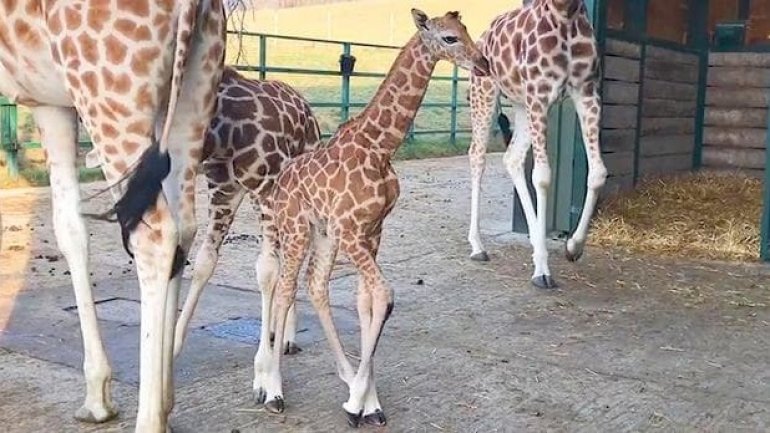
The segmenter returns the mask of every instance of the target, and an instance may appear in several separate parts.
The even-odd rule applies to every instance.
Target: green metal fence
[[[351,80],[359,78],[381,79],[387,76],[386,71],[343,71],[341,67],[337,69],[320,69],[270,65],[268,61],[271,42],[280,41],[303,43],[325,44],[339,47],[340,56],[348,57],[356,54],[356,49],[382,50],[392,52],[394,59],[401,47],[395,46],[288,36],[246,32],[239,34],[229,31],[228,38],[241,38],[241,43],[257,50],[259,59],[253,64],[239,61],[231,65],[240,71],[256,73],[260,79],[269,79],[273,75],[280,74],[328,77],[339,77],[340,93],[339,100],[310,100],[312,108],[335,108],[340,110],[339,124],[351,117],[351,109],[365,107],[368,101],[352,100],[351,95]],[[436,129],[418,129],[413,126],[406,140],[411,141],[418,135],[446,136],[448,143],[454,146],[458,143],[458,135],[470,133],[470,128],[459,128],[459,110],[469,106],[464,95],[459,95],[460,83],[469,81],[455,66],[450,75],[434,75],[431,82],[450,82],[450,90],[445,101],[427,101],[422,104],[421,111],[436,109],[449,109],[448,127]],[[23,149],[33,149],[42,147],[39,142],[31,141],[20,142],[17,134],[18,124],[17,107],[0,95],[0,147],[4,154],[9,174],[13,177],[17,176],[19,171],[18,153]],[[86,136],[80,142],[80,148],[90,148],[91,144]],[[330,133],[326,132],[324,136],[328,137]]]

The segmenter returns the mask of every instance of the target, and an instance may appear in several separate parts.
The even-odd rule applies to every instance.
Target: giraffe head
[[[461,22],[461,18],[458,12],[447,12],[444,16],[431,18],[419,9],[412,9],[412,14],[421,38],[433,55],[441,59],[449,61],[464,69],[472,71],[477,75],[489,76],[489,66],[488,62],[468,33],[465,25]]]

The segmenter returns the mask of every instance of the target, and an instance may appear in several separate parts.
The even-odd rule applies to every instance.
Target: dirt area
[[[645,257],[590,246],[579,264],[567,263],[555,242],[551,263],[561,289],[547,292],[530,287],[530,247],[511,232],[511,185],[495,153],[484,181],[482,228],[492,262],[471,262],[466,238],[469,209],[469,179],[466,157],[397,163],[402,180],[402,198],[385,228],[381,262],[396,295],[396,306],[377,353],[377,386],[389,423],[389,432],[762,432],[770,430],[770,296],[766,266]],[[4,235],[0,271],[0,425],[8,433],[49,432],[133,432],[138,376],[138,293],[133,268],[120,246],[117,226],[92,223],[92,269],[102,326],[116,377],[112,392],[122,412],[118,420],[99,426],[80,425],[72,417],[82,400],[80,337],[66,265],[55,250],[47,189],[0,191]],[[301,288],[299,345],[305,350],[284,363],[285,414],[277,416],[266,413],[251,401],[251,372],[259,315],[259,296],[255,289],[253,262],[257,251],[252,209],[246,204],[239,214],[219,266],[194,319],[192,335],[177,365],[177,403],[171,420],[175,432],[347,432],[341,405],[347,397],[309,302]],[[354,298],[355,278],[348,267],[335,271],[332,304],[348,350],[356,352],[358,338]],[[94,201],[88,209],[105,209],[107,201]],[[201,184],[200,217],[205,215],[204,189]]]

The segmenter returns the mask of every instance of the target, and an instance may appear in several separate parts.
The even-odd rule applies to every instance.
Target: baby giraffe
[[[399,195],[399,182],[391,163],[392,157],[404,139],[422,101],[437,62],[443,58],[479,75],[488,75],[488,64],[469,35],[457,12],[430,19],[421,11],[413,9],[412,14],[418,31],[404,47],[372,100],[362,112],[341,126],[325,147],[299,156],[288,163],[279,175],[272,192],[262,208],[264,242],[257,262],[257,276],[262,295],[262,324],[259,348],[255,358],[254,392],[257,403],[264,403],[267,410],[277,413],[284,411],[284,403],[280,366],[287,313],[295,298],[300,268],[309,249],[308,280],[309,293],[335,357],[339,376],[349,386],[349,398],[343,405],[351,425],[355,427],[362,423],[384,426],[386,420],[377,396],[374,380],[373,356],[384,325],[393,308],[393,296],[376,261],[383,221],[393,208]],[[340,249],[357,269],[359,276],[357,303],[361,329],[360,363],[356,372],[347,359],[332,319],[329,301],[329,278]],[[274,319],[275,337],[271,348],[268,325]]]

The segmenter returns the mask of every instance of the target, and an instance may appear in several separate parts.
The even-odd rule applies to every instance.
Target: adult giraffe
[[[75,415],[80,421],[103,422],[117,415],[110,394],[111,368],[101,340],[88,272],[88,233],[81,213],[76,164],[76,115],[80,115],[100,156],[102,168],[116,200],[113,212],[120,224],[126,249],[135,254],[142,299],[140,382],[136,431],[143,433],[166,433],[168,415],[173,406],[173,341],[181,265],[195,234],[194,179],[203,147],[204,135],[216,101],[216,90],[223,66],[225,17],[222,0],[0,0],[0,93],[32,109],[48,159],[52,192],[54,227],[58,245],[70,267],[83,337],[86,399]]]
[[[557,286],[549,271],[546,241],[547,192],[551,182],[551,173],[546,146],[547,117],[550,106],[567,93],[573,100],[580,123],[588,160],[587,194],[578,227],[566,244],[566,258],[575,262],[582,254],[590,220],[596,205],[598,191],[604,184],[607,173],[599,147],[601,105],[598,93],[598,61],[595,37],[582,0],[533,0],[521,8],[498,16],[480,39],[479,46],[490,64],[490,77],[472,76],[470,94],[473,135],[469,152],[472,178],[472,213],[468,239],[472,247],[471,259],[482,261],[490,260],[481,242],[479,231],[479,212],[480,182],[484,170],[486,149],[498,97],[501,91],[513,104],[514,135],[504,157],[504,163],[512,178],[526,217],[533,251],[534,270],[532,281],[536,287],[551,288]],[[535,163],[531,176],[536,192],[537,213],[526,185],[524,163],[531,144]]]

